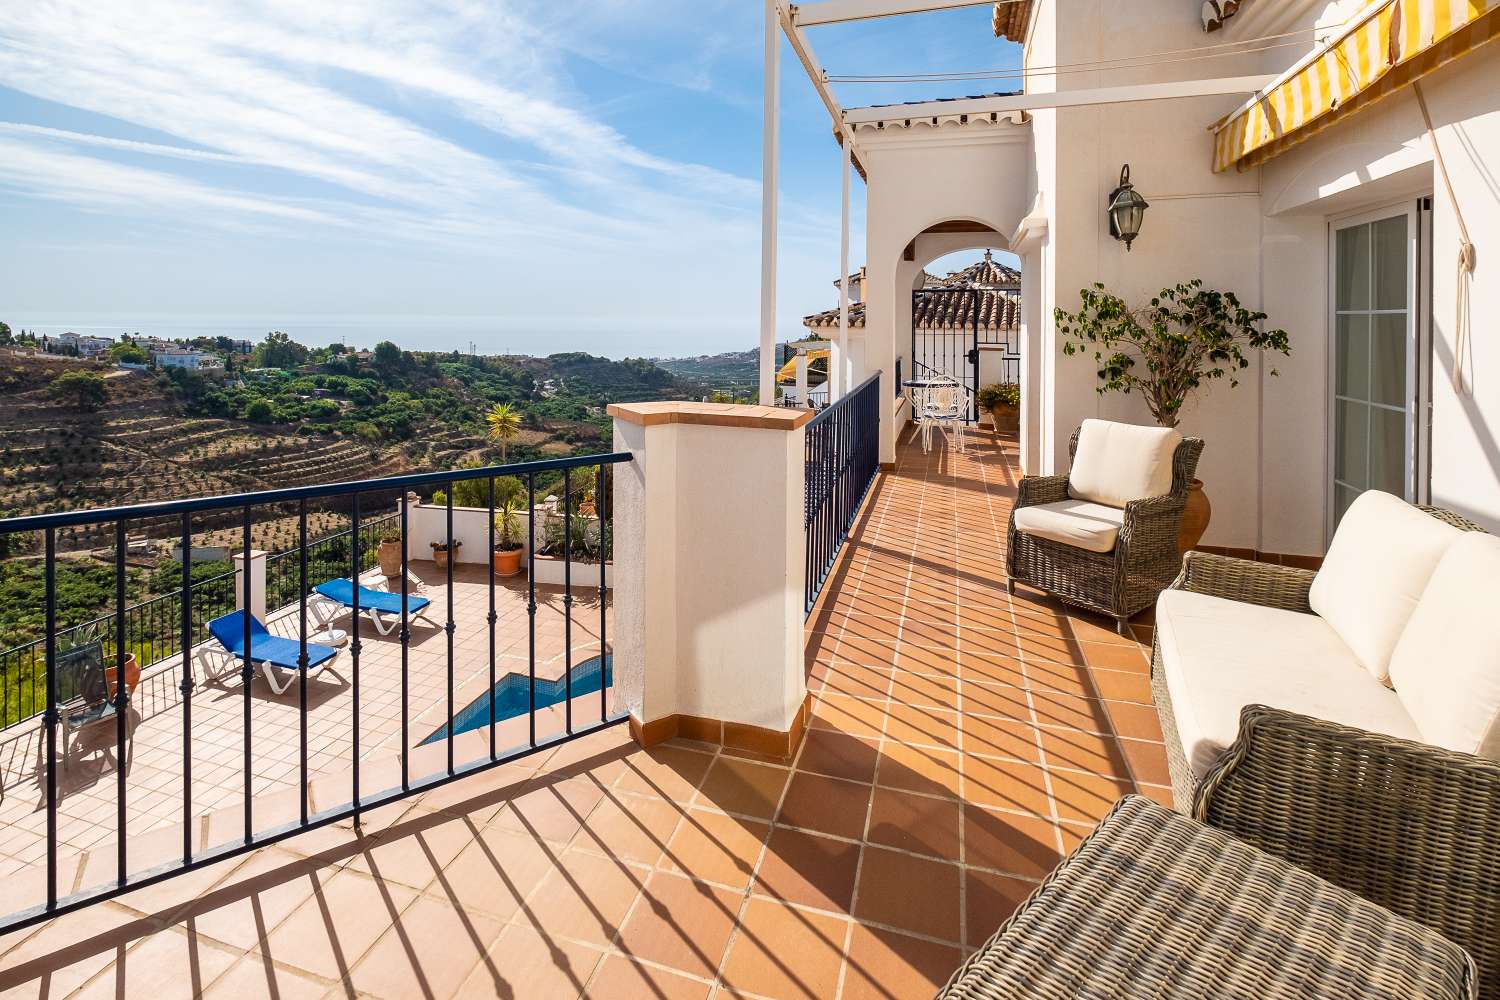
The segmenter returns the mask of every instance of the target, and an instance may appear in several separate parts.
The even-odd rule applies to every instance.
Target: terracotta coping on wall
[[[645,426],[675,423],[791,431],[803,426],[816,415],[811,410],[769,406],[681,401],[663,401],[608,405],[608,415],[624,421]]]

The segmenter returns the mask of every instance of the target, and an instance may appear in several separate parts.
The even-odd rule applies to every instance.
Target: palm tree
[[[502,463],[508,461],[508,443],[519,433],[521,426],[521,415],[510,403],[497,403],[486,413],[486,421],[489,427],[488,437],[499,444],[502,454]]]

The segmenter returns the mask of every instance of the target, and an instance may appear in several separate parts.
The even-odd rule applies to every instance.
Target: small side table
[[[309,643],[341,648],[349,642],[349,634],[345,630],[333,628],[326,628],[308,635]]]
[[[1399,916],[1255,848],[1137,796],[1127,796],[939,992],[939,998],[1226,998],[1297,1000],[1312,998],[1476,998],[1477,986],[1473,963],[1464,951],[1434,931]]]

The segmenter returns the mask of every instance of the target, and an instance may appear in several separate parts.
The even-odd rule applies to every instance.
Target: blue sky
[[[706,353],[752,346],[756,331],[760,186],[761,15],[758,0],[363,0],[348,3],[32,0],[0,7],[0,318],[15,324],[144,330],[280,327],[311,341],[390,333],[410,348],[448,349],[477,339],[482,350],[589,350],[614,356]],[[788,48],[783,57],[780,329],[794,334],[800,315],[833,305],[838,256],[839,158],[826,113]],[[1015,66],[1018,50],[990,36],[987,6],[813,31],[813,41],[830,72],[921,72]],[[845,106],[1014,88],[1006,80],[976,84],[838,88]],[[860,264],[862,187],[856,182],[853,263]]]

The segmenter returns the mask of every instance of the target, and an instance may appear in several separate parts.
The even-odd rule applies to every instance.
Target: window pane
[[[1402,412],[1371,408],[1370,413],[1371,417],[1369,481],[1370,488],[1379,489],[1404,497],[1406,485],[1405,468],[1405,448],[1406,414]]]
[[[1370,352],[1371,356],[1370,399],[1375,402],[1404,407],[1407,401],[1407,314],[1380,314],[1372,317]]]
[[[1335,478],[1345,483],[1362,488],[1368,484],[1368,457],[1367,448],[1370,407],[1362,403],[1339,400],[1335,402],[1335,415],[1336,431]]]
[[[1369,399],[1369,332],[1370,320],[1367,315],[1338,315],[1336,319],[1336,394],[1359,399]]]
[[[1368,309],[1370,303],[1369,284],[1370,262],[1370,227],[1366,224],[1337,231],[1336,249],[1335,308],[1339,310],[1358,309]]]
[[[1335,486],[1335,515],[1334,520],[1335,528],[1349,507],[1362,491],[1340,484]]]
[[[1373,223],[1373,249],[1375,283],[1374,296],[1374,309],[1407,309],[1407,254],[1407,217],[1403,215]]]

